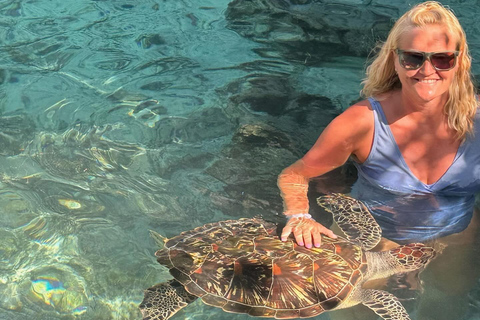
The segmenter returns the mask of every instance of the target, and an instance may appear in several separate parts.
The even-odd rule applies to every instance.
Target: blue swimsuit
[[[415,241],[426,241],[462,231],[468,226],[472,216],[476,193],[480,191],[480,114],[478,110],[475,119],[475,131],[474,136],[470,136],[460,146],[452,164],[441,178],[433,184],[426,184],[417,179],[407,166],[388,124],[380,103],[373,98],[369,98],[374,114],[374,138],[372,148],[366,161],[362,164],[354,163],[358,170],[358,179],[352,188],[352,196],[365,202],[382,228],[384,237],[400,243]]]

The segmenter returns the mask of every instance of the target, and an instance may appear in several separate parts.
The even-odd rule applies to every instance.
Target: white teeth
[[[434,83],[438,80],[434,79],[425,79],[423,80],[419,80],[419,82],[426,83]]]

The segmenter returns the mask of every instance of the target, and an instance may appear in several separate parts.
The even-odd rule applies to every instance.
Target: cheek
[[[394,67],[397,72],[402,70],[400,69],[402,68],[399,62],[399,60],[398,56],[395,55],[394,58]]]
[[[407,81],[409,81],[417,74],[417,70],[406,70],[402,68],[403,69],[398,69],[398,73],[397,74],[401,82],[403,83]]]
[[[451,72],[440,72],[438,73],[440,76],[444,81],[444,83],[450,85],[453,81],[456,75],[456,71],[452,70]]]

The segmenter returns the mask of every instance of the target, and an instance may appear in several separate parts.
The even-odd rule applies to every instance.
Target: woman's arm
[[[354,105],[337,117],[327,126],[313,146],[304,157],[282,171],[278,178],[278,184],[284,203],[284,215],[289,216],[297,216],[289,220],[282,233],[281,240],[285,241],[292,231],[299,245],[304,245],[309,249],[312,245],[312,239],[314,245],[318,247],[321,243],[321,233],[334,238],[333,232],[307,216],[309,209],[307,194],[309,179],[326,173],[344,164],[350,156],[354,156],[361,163],[368,157],[373,139],[373,131],[374,127],[373,114],[367,101],[363,101]]]

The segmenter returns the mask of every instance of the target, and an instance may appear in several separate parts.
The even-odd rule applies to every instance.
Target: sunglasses
[[[404,50],[396,49],[396,52],[399,58],[399,62],[401,66],[407,70],[414,70],[418,69],[422,67],[426,60],[429,60],[432,65],[436,70],[441,71],[446,71],[451,69],[455,67],[457,58],[459,51],[435,52],[425,52],[409,50]]]

